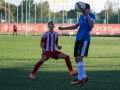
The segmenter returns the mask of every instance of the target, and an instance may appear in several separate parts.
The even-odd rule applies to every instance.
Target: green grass
[[[52,59],[50,59],[43,64],[36,73],[36,79],[29,79],[28,76],[31,71],[40,58],[41,54],[41,50],[39,46],[40,36],[14,36],[4,35],[0,35],[0,90],[120,90],[120,85],[119,87],[120,81],[120,38],[118,37],[92,37],[91,46],[90,44],[89,54],[87,58],[84,58],[85,65],[85,69],[90,79],[91,80],[84,85],[85,86],[79,87],[77,86],[79,85],[70,85],[70,82],[74,80],[77,76],[71,77],[70,78],[69,73],[64,61],[64,60],[61,59],[57,61]],[[63,46],[63,47],[62,51],[67,54],[70,55],[71,61],[73,65],[73,68],[77,70],[77,66],[74,60],[73,54],[73,50],[74,46],[75,36],[60,36],[59,39],[59,44]]]

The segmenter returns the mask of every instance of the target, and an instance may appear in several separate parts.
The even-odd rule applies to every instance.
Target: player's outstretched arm
[[[73,30],[78,28],[80,26],[77,24],[74,25],[66,27],[63,27],[59,26],[58,29],[61,30]]]

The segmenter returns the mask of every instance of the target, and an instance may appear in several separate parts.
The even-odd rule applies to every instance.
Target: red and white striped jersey
[[[41,43],[42,41],[44,43],[44,47],[46,51],[56,51],[56,45],[58,42],[58,33],[57,32],[53,32],[53,34],[52,34],[48,31],[45,33],[44,34],[41,39]]]

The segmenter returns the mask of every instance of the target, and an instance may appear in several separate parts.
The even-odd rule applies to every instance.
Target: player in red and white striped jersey
[[[48,32],[44,33],[44,35],[42,37],[41,42],[45,43],[44,44],[44,47],[46,51],[56,51],[56,46],[58,43],[58,33],[57,32],[53,32],[52,35],[49,30]]]
[[[64,59],[69,70],[70,74],[70,76],[76,75],[77,73],[77,71],[73,70],[72,65],[70,60],[69,55],[67,55],[62,52],[58,51],[59,50],[63,49],[61,48],[63,47],[58,44],[58,33],[54,31],[54,26],[55,28],[53,21],[50,21],[48,24],[49,31],[48,31],[45,33],[44,34],[41,39],[40,46],[42,50],[42,56],[39,62],[37,62],[32,71],[30,75],[28,76],[31,78],[35,78],[34,73],[35,75],[35,73],[44,62],[45,61],[49,59],[50,57],[57,60],[58,59]]]

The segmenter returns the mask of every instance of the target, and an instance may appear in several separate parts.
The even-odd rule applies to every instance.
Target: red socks
[[[69,71],[72,71],[72,69],[73,71],[72,66],[69,56],[68,55],[65,59],[67,67],[68,67]]]
[[[73,70],[72,67],[72,65],[69,57],[68,55],[65,59],[66,64],[70,72],[71,71]],[[38,61],[40,62],[36,63],[36,65],[35,65],[33,70],[32,73],[33,75],[35,73],[44,62]]]
[[[38,61],[40,62],[36,63],[36,65],[35,65],[33,70],[32,73],[33,75],[43,63],[44,62]]]

